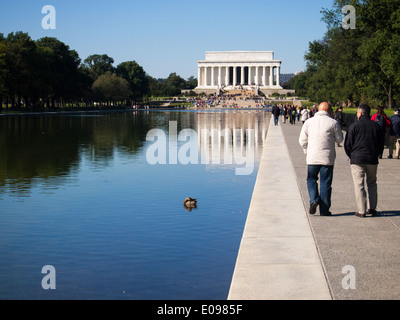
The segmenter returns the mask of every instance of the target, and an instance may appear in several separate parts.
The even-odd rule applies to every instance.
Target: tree
[[[184,89],[194,89],[196,88],[198,84],[198,79],[193,76],[192,76],[187,79],[186,84]]]
[[[149,89],[149,82],[145,72],[143,68],[138,64],[134,61],[129,61],[121,63],[117,66],[116,70],[116,74],[121,77],[125,79],[129,84],[130,92],[130,98],[134,101],[141,99],[144,95],[149,94],[150,90]]]
[[[164,87],[163,91],[166,96],[171,96],[180,95],[181,91],[185,86],[186,85],[186,81],[175,73],[171,73],[167,79],[165,80]]]
[[[109,72],[113,73],[115,70],[114,66],[113,68],[114,59],[105,54],[99,55],[101,54],[94,54],[87,57],[84,61],[84,66],[93,73],[93,75],[94,79],[108,72]]]
[[[0,33],[0,113],[1,113],[3,105],[3,97],[5,93],[5,70],[6,66],[5,61],[5,46],[6,46],[4,37],[2,33]]]
[[[371,0],[359,7],[360,17],[360,29],[364,32],[366,36],[359,49],[359,55],[365,62],[364,66],[369,75],[366,82],[365,91],[374,99],[383,101],[386,100],[391,109],[393,105],[393,95],[399,94],[400,86],[400,0]]]
[[[41,75],[41,88],[42,98],[46,99],[45,94],[47,94],[47,98],[51,99],[53,107],[56,98],[61,98],[67,100],[79,97],[80,93],[79,83],[80,81],[80,74],[78,69],[81,61],[77,52],[69,49],[69,46],[55,38],[46,37],[38,40],[37,43],[40,59]]]
[[[127,100],[130,94],[129,85],[128,81],[120,77],[115,74],[110,73],[106,73],[106,74],[99,76],[97,80],[93,84],[92,88],[95,100],[100,101],[107,102],[108,105],[112,101],[116,101]]]
[[[19,32],[15,33],[10,33],[4,41],[2,47],[3,63],[5,66],[3,73],[4,89],[11,100],[12,106],[16,105],[21,108],[23,100],[27,104],[36,91],[36,87],[35,76],[38,72],[36,61],[37,57],[36,52],[36,43],[31,39],[27,33]]]
[[[319,41],[310,42],[308,51],[305,57],[307,64],[307,70],[304,75],[295,77],[302,80],[303,89],[307,90],[309,98],[328,100],[335,103],[347,103],[354,104],[360,102],[365,102],[377,104],[387,104],[392,107],[394,98],[400,98],[400,0],[335,0],[331,10],[324,9],[322,19],[327,25],[328,29],[323,39]],[[343,17],[342,8],[346,4],[354,5],[357,15],[355,30],[346,30],[342,28],[341,21]],[[308,77],[305,81],[304,76]]]

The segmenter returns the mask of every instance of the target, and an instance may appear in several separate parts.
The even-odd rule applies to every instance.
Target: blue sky
[[[82,60],[92,54],[106,54],[114,58],[116,65],[122,62],[133,60],[140,64],[149,75],[156,78],[166,78],[170,73],[175,72],[186,79],[192,75],[197,77],[197,60],[204,60],[205,51],[232,51],[239,50],[262,51],[274,51],[276,59],[282,59],[281,73],[291,73],[305,69],[304,54],[308,48],[309,41],[321,39],[326,31],[325,25],[321,20],[321,8],[332,8],[333,0],[310,0],[306,1],[284,0],[152,0],[117,0],[113,1],[95,0],[71,1],[59,0],[0,0],[0,32],[6,35],[11,32],[20,31],[28,32],[34,40],[47,36],[57,38],[76,50]],[[40,13],[44,5],[53,5],[56,10],[56,30],[42,29],[42,20],[45,14]]]

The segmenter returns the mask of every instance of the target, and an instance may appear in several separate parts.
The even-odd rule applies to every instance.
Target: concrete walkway
[[[378,167],[378,216],[374,217],[359,218],[354,215],[356,208],[353,183],[348,158],[343,148],[336,148],[337,156],[335,163],[332,198],[331,217],[321,217],[318,212],[315,216],[307,215],[315,238],[316,245],[320,254],[332,296],[333,300],[400,300],[400,294],[400,160],[387,158],[388,150],[386,149]],[[309,200],[306,183],[306,167],[305,156],[298,143],[298,139],[302,126],[302,122],[295,125],[288,123],[280,125],[289,151],[289,155],[293,162],[299,188],[305,208],[308,209]],[[343,268],[347,266],[353,267],[355,272],[354,282],[355,288],[346,290],[341,284],[347,274]]]
[[[305,156],[298,143],[298,138],[303,124],[292,125],[288,123],[275,127],[271,122],[253,195],[232,281],[228,299],[233,300],[289,300],[293,299],[373,300],[400,300],[400,160],[387,159],[388,152],[387,148],[378,168],[378,215],[374,217],[359,218],[354,215],[355,205],[353,183],[350,170],[350,164],[343,148],[337,148],[337,156],[334,172],[331,217],[321,217],[318,212],[314,217],[308,214],[308,195],[306,183],[306,167]],[[352,289],[347,287],[342,283],[355,285]]]
[[[310,226],[307,215],[299,189],[293,164],[280,126],[274,126],[272,119],[263,148],[263,153],[241,244],[228,298],[230,300],[250,300],[315,299],[322,300],[331,299],[329,288]]]

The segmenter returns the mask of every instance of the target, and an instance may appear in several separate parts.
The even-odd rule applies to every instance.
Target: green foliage
[[[103,75],[108,72],[109,72],[113,73],[114,71],[113,62],[114,64],[114,59],[105,54],[99,55],[101,54],[93,54],[95,55],[91,55],[84,60],[84,65],[93,75],[93,77],[97,77]]]
[[[165,96],[169,97],[174,96],[181,95],[181,90],[189,90],[194,89],[197,85],[197,80],[193,76],[185,80],[179,76],[175,73],[171,73],[166,79],[155,79],[149,76],[148,79],[150,88],[150,92],[152,96]]]
[[[145,95],[149,94],[149,82],[145,72],[143,68],[138,64],[134,61],[127,61],[129,62],[124,62],[118,65],[116,69],[117,74],[128,82],[130,90],[130,98],[133,100],[137,100],[141,98]]]
[[[362,102],[392,106],[394,101],[400,101],[400,0],[355,0],[351,1],[335,0],[331,9],[324,9],[322,20],[327,24],[328,30],[322,40],[314,41],[309,43],[309,49],[305,56],[307,63],[307,71],[292,79],[292,86],[299,94],[307,96],[314,101],[320,101],[327,100],[335,104],[344,102],[352,105]],[[348,4],[353,5],[356,10],[356,29],[344,30],[341,25],[341,21],[344,16],[341,11],[343,6]]]
[[[126,101],[130,104],[140,102],[150,95],[157,96],[169,96],[180,95],[182,89],[194,89],[197,85],[197,81],[193,76],[186,81],[175,73],[171,73],[167,79],[155,79],[148,75],[140,65],[134,61],[123,62],[114,68],[114,59],[105,54],[94,54],[89,56],[82,62],[77,52],[64,43],[55,38],[45,37],[35,41],[26,33],[20,31],[15,33],[11,33],[6,37],[0,33],[0,111],[3,104],[10,105],[15,108],[29,107],[34,108],[54,107],[68,103],[79,103],[92,104],[96,102]]]
[[[70,47],[55,38],[44,37],[36,41],[39,64],[41,72],[40,83],[39,89],[42,95],[42,96],[61,97],[65,99],[69,99],[79,95],[79,86],[78,88],[80,74],[78,70],[81,61],[77,52],[68,48]]]
[[[4,37],[2,33],[0,33],[0,98],[5,92],[5,74],[6,76],[5,69],[5,47],[6,45],[4,41]],[[0,104],[0,109],[1,107],[1,102]],[[1,97],[0,99],[1,101]]]
[[[95,101],[128,100],[130,93],[129,85],[128,81],[120,77],[113,73],[105,73],[97,78],[97,79],[93,84],[92,88]]]

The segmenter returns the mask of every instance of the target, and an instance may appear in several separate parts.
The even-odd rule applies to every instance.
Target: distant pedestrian
[[[281,111],[278,105],[275,104],[272,109],[272,113],[274,117],[274,122],[275,126],[277,126],[279,121],[279,116]]]
[[[357,207],[356,216],[361,217],[365,217],[367,212],[373,216],[377,213],[376,211],[378,199],[377,182],[377,170],[379,162],[378,158],[382,154],[384,147],[383,133],[378,124],[369,118],[368,106],[360,105],[357,111],[358,121],[353,123],[348,130],[345,141],[345,151],[350,160]],[[369,210],[367,207],[367,198],[369,201]]]
[[[284,122],[285,124],[287,119],[288,113],[287,107],[285,104],[283,107],[283,114]]]
[[[318,111],[317,107],[315,106],[317,105],[313,105],[313,107],[310,112],[310,117],[314,117],[314,116]]]
[[[305,121],[309,119],[309,112],[308,108],[302,107],[301,114],[301,120],[304,125]]]
[[[325,216],[330,216],[332,186],[334,165],[336,157],[336,153],[335,144],[343,142],[343,133],[338,123],[331,116],[332,112],[332,108],[326,101],[320,104],[317,114],[305,122],[302,128],[299,139],[299,143],[307,157],[307,184],[310,201],[309,213],[314,215],[319,204],[320,208],[320,215]],[[320,176],[320,190],[318,190],[318,176]]]
[[[391,117],[389,119],[391,123],[390,132],[390,137],[389,154],[388,158],[393,158],[393,147],[395,143],[396,145],[396,149],[395,158],[399,160],[400,150],[400,120],[399,109],[395,109],[394,111],[394,115]]]
[[[292,125],[295,125],[296,121],[296,110],[295,106],[291,106],[290,109],[290,121]]]
[[[345,127],[345,124],[343,114],[343,108],[339,106],[335,112],[334,117],[335,119],[339,124],[341,128]],[[341,147],[340,143],[338,143],[337,146],[340,147]]]
[[[390,128],[390,121],[387,117],[382,106],[378,106],[377,109],[377,113],[372,116],[371,119],[372,121],[376,122],[383,133],[382,138],[384,144],[386,132],[387,127],[388,128]],[[379,158],[382,159],[384,149],[383,149],[381,154],[380,154]]]

